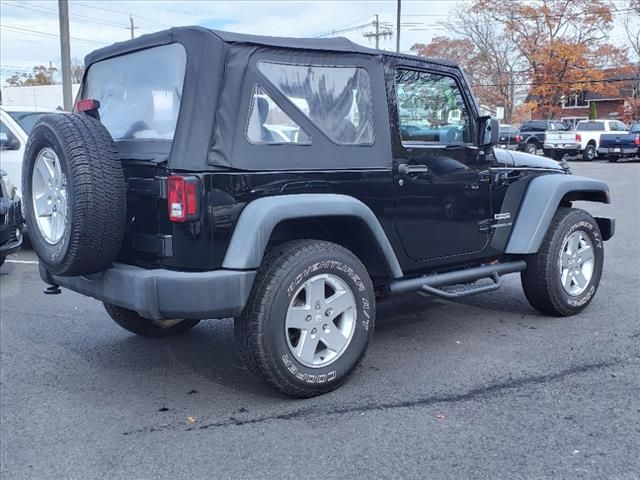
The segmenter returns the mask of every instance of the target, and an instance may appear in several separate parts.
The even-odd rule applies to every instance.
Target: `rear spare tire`
[[[126,217],[126,185],[122,168],[114,142],[106,128],[98,121],[84,114],[56,114],[43,117],[35,125],[27,143],[23,163],[23,200],[25,205],[26,221],[32,245],[46,269],[57,275],[72,276],[94,273],[105,269],[114,261],[123,241]]]

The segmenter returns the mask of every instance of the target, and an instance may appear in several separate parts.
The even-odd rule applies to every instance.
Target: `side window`
[[[396,69],[396,89],[397,95],[400,135],[403,143],[441,143],[450,144],[471,142],[471,130],[469,114],[461,92],[454,78],[439,74],[406,69]]]
[[[258,63],[258,70],[284,95],[314,123],[328,138],[337,143],[345,145],[371,145],[374,140],[374,125],[372,96],[369,76],[366,70],[361,67],[305,65],[293,65],[262,61]]]
[[[619,121],[615,121],[614,123],[617,127],[617,130],[620,131],[626,131],[628,130],[627,126],[623,123]]]
[[[269,96],[261,87],[255,86],[253,91],[246,134],[249,141],[255,144],[281,144],[285,143],[300,144],[306,145],[311,144],[311,137],[283,111],[281,107],[273,100]]]

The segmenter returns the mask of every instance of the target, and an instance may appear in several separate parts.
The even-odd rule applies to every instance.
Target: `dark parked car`
[[[621,132],[617,133],[601,134],[599,144],[598,154],[603,157],[607,158],[611,162],[617,162],[620,158],[631,157],[640,157],[640,122],[636,122],[631,125],[628,133]]]
[[[536,154],[538,150],[542,149],[545,141],[545,132],[550,131],[563,131],[570,130],[561,121],[555,120],[531,120],[523,123],[521,127],[517,142],[518,142],[518,150],[533,154]]]
[[[0,170],[0,267],[4,264],[7,256],[19,249],[22,243],[22,229],[24,224],[22,214],[21,201],[4,170]]]
[[[520,135],[520,131],[517,128],[510,125],[503,125],[501,124],[499,128],[499,134],[498,147],[505,149],[514,150],[518,148],[518,136]]]
[[[595,217],[571,204],[577,200],[609,203],[609,189],[603,182],[571,175],[569,169],[554,160],[498,149],[498,121],[481,115],[461,69],[453,63],[364,48],[344,39],[290,39],[243,35],[189,27],[150,34],[92,52],[85,60],[86,72],[74,114],[45,117],[35,126],[25,151],[25,212],[48,293],[59,293],[61,286],[100,300],[115,323],[138,335],[160,338],[188,331],[203,319],[233,317],[241,355],[247,367],[283,393],[305,397],[324,393],[344,383],[362,359],[374,329],[377,299],[415,292],[451,299],[499,289],[502,275],[520,272],[526,298],[537,310],[563,317],[581,312],[594,298],[603,268],[603,245],[614,233],[613,219]],[[404,127],[429,125],[416,136]]]

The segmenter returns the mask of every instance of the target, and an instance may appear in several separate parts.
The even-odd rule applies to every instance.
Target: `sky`
[[[93,50],[112,43],[130,39],[129,14],[133,18],[136,36],[180,25],[198,25],[230,31],[268,35],[310,37],[334,35],[333,31],[353,29],[339,34],[365,46],[374,46],[373,41],[362,34],[374,30],[371,26],[356,28],[361,25],[372,24],[377,13],[381,22],[388,22],[395,30],[396,12],[396,1],[281,1],[259,0],[250,1],[166,0],[69,0],[71,56],[80,59]],[[57,0],[0,0],[0,85],[13,73],[30,72],[34,65],[60,64],[59,29],[57,11]],[[434,36],[447,35],[446,22],[452,8],[466,0],[402,0],[401,51],[408,51],[416,43],[428,43]],[[395,49],[395,36],[381,40],[380,48]],[[619,28],[611,38],[618,43],[624,40]]]

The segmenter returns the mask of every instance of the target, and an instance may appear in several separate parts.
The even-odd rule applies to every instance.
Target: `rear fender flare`
[[[266,197],[249,202],[240,215],[223,261],[222,268],[242,270],[259,268],[272,233],[275,227],[282,221],[291,219],[336,216],[354,217],[360,219],[369,229],[372,241],[376,242],[390,273],[393,278],[401,278],[403,273],[389,240],[375,215],[369,207],[354,197],[338,194],[298,194]]]
[[[560,174],[548,174],[534,178],[529,184],[510,235],[505,251],[508,254],[532,254],[537,252],[556,212],[564,197],[568,197],[569,201],[581,200],[610,203],[610,195],[608,186],[604,182],[584,177]]]

